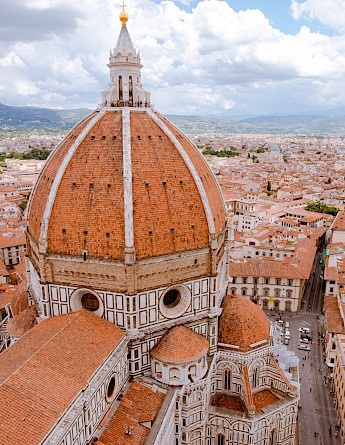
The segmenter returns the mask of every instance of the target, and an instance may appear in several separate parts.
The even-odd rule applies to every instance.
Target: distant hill
[[[293,115],[276,114],[266,115],[214,117],[204,116],[186,116],[176,115],[166,116],[183,131],[192,135],[207,133],[262,133],[285,134],[325,134],[329,133],[345,135],[345,107],[332,110],[326,110],[304,114],[297,113]],[[35,107],[22,107],[8,106],[0,103],[0,128],[14,128],[26,130],[35,129],[42,129],[67,130],[71,128],[93,110],[83,108],[67,110],[50,109]]]
[[[13,127],[27,129],[39,128],[40,129],[49,128],[65,130],[72,127],[84,117],[92,111],[88,109],[78,109],[66,110],[50,109],[35,107],[22,107],[8,106],[0,103],[0,127]]]

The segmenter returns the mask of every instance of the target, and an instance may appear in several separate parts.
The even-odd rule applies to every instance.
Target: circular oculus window
[[[115,376],[112,376],[109,381],[108,384],[106,392],[106,399],[109,403],[110,402],[113,400],[115,394],[115,390],[116,384]]]
[[[102,316],[104,311],[104,307],[102,301],[98,295],[94,292],[89,289],[84,288],[75,290],[70,297],[70,305],[72,311],[76,311],[84,309],[88,310],[98,316]]]
[[[163,315],[167,318],[176,318],[184,314],[187,310],[190,304],[191,298],[190,292],[187,287],[182,285],[178,285],[170,288],[165,291],[160,300],[160,310]]]

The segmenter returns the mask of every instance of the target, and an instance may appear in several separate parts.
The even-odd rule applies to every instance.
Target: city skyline
[[[163,113],[218,116],[256,113],[267,114],[277,112],[288,113],[345,107],[345,96],[342,91],[345,75],[345,21],[341,1],[295,0],[270,1],[254,0],[156,2],[141,0],[134,3],[128,2],[126,9],[129,15],[128,27],[135,47],[140,51],[144,68],[142,72],[143,86],[151,92],[153,105]],[[108,87],[108,51],[114,48],[121,25],[118,19],[121,5],[109,0],[88,1],[70,6],[66,0],[33,0],[25,4],[15,0],[2,8],[3,13],[0,21],[0,102],[9,105],[27,105],[58,108],[96,107],[100,100],[100,92]]]

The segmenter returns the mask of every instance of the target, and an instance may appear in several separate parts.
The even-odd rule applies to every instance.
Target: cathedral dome
[[[209,347],[209,344],[207,339],[201,335],[182,325],[174,327],[167,331],[154,347],[150,350],[150,355],[154,358],[162,362],[172,364],[185,364],[197,360],[206,355]]]
[[[190,141],[166,119],[151,110],[109,108],[92,114],[77,126],[58,147],[49,159],[39,179],[31,201],[28,231],[36,245],[43,245],[48,253],[72,255],[81,255],[86,249],[89,257],[103,257],[124,261],[126,247],[134,247],[137,259],[208,247],[210,234],[217,239],[225,228],[225,215],[221,196],[216,182],[205,161]]]
[[[209,341],[201,335],[182,325],[178,325],[168,330],[150,351],[151,359],[151,369],[153,377],[160,382],[173,386],[186,384],[198,380],[204,376],[207,370],[207,362],[206,357],[209,347]]]
[[[59,294],[59,302],[67,305],[55,311],[80,310],[83,306],[101,315],[107,310],[105,304],[106,295],[93,294],[94,290],[134,295],[149,289],[159,289],[159,298],[164,294],[164,302],[160,305],[165,318],[172,318],[191,310],[191,288],[181,285],[202,277],[216,276],[224,267],[224,246],[226,235],[226,217],[224,203],[219,186],[209,166],[193,143],[167,119],[150,106],[150,93],[143,89],[140,80],[141,66],[139,53],[134,49],[126,25],[122,25],[115,49],[109,56],[110,80],[109,88],[102,92],[102,105],[79,123],[50,155],[34,189],[28,208],[27,244],[32,287],[38,291],[41,284],[69,286],[68,296]],[[137,310],[126,301],[126,311]],[[175,286],[166,296],[165,289]],[[123,310],[123,301],[118,306]],[[132,324],[137,327],[137,318]]]
[[[270,323],[264,311],[257,305],[245,297],[234,295],[229,295],[223,299],[223,311],[219,320],[219,337],[218,341],[221,348],[231,349],[243,351],[249,351],[261,346],[269,344],[270,340]]]

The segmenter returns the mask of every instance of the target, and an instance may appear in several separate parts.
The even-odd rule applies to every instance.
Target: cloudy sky
[[[157,109],[166,114],[219,115],[304,111],[345,107],[345,0],[178,0],[174,1],[128,0],[126,9],[129,14],[128,28],[135,47],[140,50],[143,65],[142,78],[144,87],[151,92],[152,101]],[[121,1],[107,0],[87,0],[72,2],[68,0],[0,0],[0,102],[7,105],[30,105],[57,108],[95,107],[100,101],[100,91],[108,87],[108,51],[115,46],[121,25],[118,19]]]

